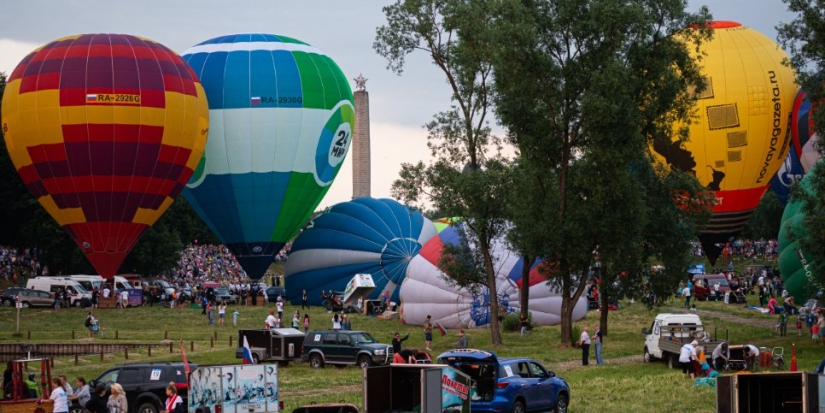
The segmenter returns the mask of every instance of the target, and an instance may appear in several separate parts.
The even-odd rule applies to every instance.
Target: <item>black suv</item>
[[[123,365],[109,369],[96,379],[90,382],[90,387],[94,388],[97,384],[104,384],[107,388],[107,395],[110,385],[117,382],[122,386],[127,398],[129,413],[157,413],[164,409],[164,404],[167,397],[165,389],[170,382],[174,382],[178,390],[178,395],[182,397],[185,407],[187,403],[188,384],[182,362],[160,362],[158,363],[140,363]],[[190,367],[193,371],[197,365],[190,362]]]
[[[388,364],[393,360],[393,346],[379,343],[368,333],[363,331],[341,330],[318,330],[307,334],[302,347],[302,361],[308,361],[313,368],[322,368],[325,364],[342,365],[358,365],[363,368],[375,365]]]

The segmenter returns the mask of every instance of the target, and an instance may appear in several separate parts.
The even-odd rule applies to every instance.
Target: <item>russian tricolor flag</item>
[[[97,94],[87,94],[86,99],[87,102],[96,102],[97,100]]]
[[[256,105],[261,104],[261,98],[259,97],[251,97],[251,103],[252,105]]]
[[[243,364],[254,364],[254,359],[252,355],[251,349],[249,346],[246,336],[244,336],[243,339]]]

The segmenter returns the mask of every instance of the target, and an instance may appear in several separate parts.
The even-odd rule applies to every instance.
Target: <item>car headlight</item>
[[[386,350],[384,349],[376,349],[378,350],[374,350],[374,355],[378,355],[381,356],[386,354]]]

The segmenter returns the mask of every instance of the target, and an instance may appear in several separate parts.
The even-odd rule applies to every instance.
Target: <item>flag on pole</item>
[[[184,344],[182,339],[180,339],[180,348],[181,356],[185,374],[186,374],[187,380],[189,376],[191,371],[191,369],[188,360],[185,353]]]
[[[798,370],[796,353],[795,344],[792,344],[792,354],[790,366],[790,370],[791,372],[795,372]]]
[[[433,327],[437,328],[439,331],[442,337],[446,336],[447,335],[447,331],[440,323],[436,322],[433,325]]]
[[[254,359],[252,355],[251,349],[248,343],[246,336],[244,336],[243,339],[243,364],[254,364]]]

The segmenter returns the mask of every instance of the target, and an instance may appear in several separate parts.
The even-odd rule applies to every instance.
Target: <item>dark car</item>
[[[0,297],[0,303],[4,306],[14,306],[16,298],[19,294],[21,303],[24,308],[33,307],[50,307],[54,306],[54,296],[50,293],[43,291],[25,288],[13,287],[11,288],[7,288]]]
[[[127,398],[129,413],[157,413],[164,409],[164,404],[167,397],[165,389],[170,382],[174,382],[180,396],[183,400],[184,406],[187,406],[188,384],[182,362],[168,362],[166,363],[141,363],[121,365],[108,370],[96,379],[90,382],[90,387],[94,388],[97,384],[104,384],[107,388],[107,396],[111,384],[118,383],[122,386]],[[190,367],[193,371],[197,365],[190,362]]]
[[[546,368],[537,361],[529,358],[499,358],[492,352],[473,349],[455,349],[438,355],[438,363],[448,365],[470,376],[477,386],[471,390],[471,412],[503,412],[524,413],[530,411],[549,411],[567,413],[570,397],[570,388],[565,380]]]
[[[283,300],[286,300],[286,291],[285,287],[276,287],[268,287],[265,291],[265,293],[269,302],[276,302],[278,296],[281,296]]]
[[[306,337],[302,346],[302,361],[308,361],[313,368],[322,368],[325,364],[342,365],[358,365],[363,368],[375,365],[389,364],[393,359],[392,345],[381,344],[368,333],[363,331],[341,330],[320,330],[310,332]]]

